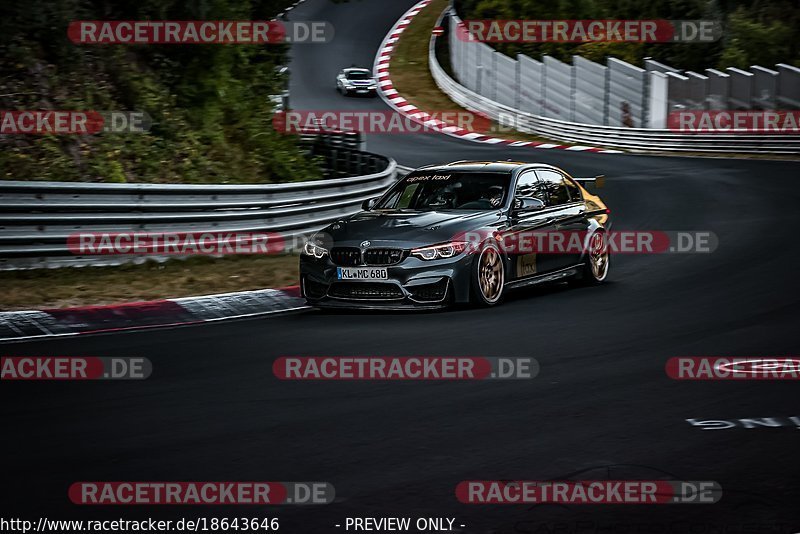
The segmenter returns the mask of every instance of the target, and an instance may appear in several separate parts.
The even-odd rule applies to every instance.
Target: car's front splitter
[[[328,258],[321,260],[301,259],[300,265],[301,287],[304,296],[313,305],[336,307],[383,308],[392,307],[402,309],[440,308],[452,303],[469,303],[470,286],[473,258],[467,254],[457,258],[428,262],[414,258],[408,258],[399,264],[387,266],[388,281],[340,281],[337,276],[337,267]],[[345,282],[352,284],[385,284],[396,293],[389,298],[353,298],[332,292],[332,284]],[[418,298],[424,286],[431,287],[439,283],[447,283],[446,291],[442,298]],[[317,286],[315,291],[306,291],[305,285],[308,280]]]

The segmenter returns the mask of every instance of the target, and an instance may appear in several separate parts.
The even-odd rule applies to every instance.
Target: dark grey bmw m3
[[[361,212],[339,220],[313,235],[305,245],[300,258],[301,292],[310,305],[321,307],[400,309],[413,308],[436,308],[458,303],[492,306],[499,303],[507,289],[534,284],[562,280],[580,284],[595,284],[606,280],[609,268],[609,250],[606,233],[610,226],[609,211],[604,203],[584,187],[599,181],[595,178],[573,178],[561,169],[545,164],[510,162],[456,162],[419,168],[396,183],[381,197],[364,201]]]

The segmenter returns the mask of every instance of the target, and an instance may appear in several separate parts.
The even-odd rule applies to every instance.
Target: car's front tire
[[[572,280],[572,284],[584,286],[597,285],[605,281],[608,275],[610,263],[610,255],[609,248],[605,231],[599,230],[590,236],[585,256],[584,262],[578,276]]]
[[[492,242],[488,242],[483,245],[479,254],[474,263],[472,271],[472,302],[478,305],[487,307],[496,305],[502,301],[505,285],[505,267],[501,253],[497,245]]]

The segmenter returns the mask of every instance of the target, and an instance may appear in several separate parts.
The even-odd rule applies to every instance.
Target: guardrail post
[[[334,148],[331,148],[329,153],[330,155],[330,166],[333,176],[338,176],[339,172],[338,163],[338,150]]]
[[[649,123],[647,127],[657,129],[663,129],[667,127],[668,104],[668,81],[667,77],[664,73],[656,71],[648,72],[650,80],[649,85],[650,89],[648,101],[649,101],[648,107],[650,111],[648,117]]]
[[[753,101],[755,106],[759,109],[776,109],[779,72],[756,65],[751,67],[754,77],[754,90]]]
[[[753,73],[749,72],[734,67],[730,67],[726,69],[730,76],[731,83],[730,90],[730,103],[732,108],[737,109],[751,109],[753,101]]]
[[[604,85],[603,86],[604,90],[603,103],[603,122],[602,124],[606,126],[610,124],[610,79],[611,75],[610,70],[606,64],[605,69]]]
[[[777,64],[776,66],[780,74],[778,82],[778,95],[777,100],[780,108],[785,109],[800,109],[800,68],[785,64]]]
[[[514,108],[518,110],[520,109],[521,95],[521,62],[517,60],[515,63],[515,93]]]
[[[709,79],[708,87],[706,96],[707,108],[713,110],[723,110],[729,108],[730,79],[730,75],[726,73],[713,69],[706,69],[705,72]]]
[[[701,74],[691,71],[686,71],[685,76],[689,78],[687,95],[688,103],[692,109],[706,109],[706,96],[708,92],[709,78]]]

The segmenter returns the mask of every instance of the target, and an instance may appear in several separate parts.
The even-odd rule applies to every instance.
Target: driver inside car
[[[475,200],[464,203],[458,208],[465,209],[488,209],[500,207],[502,205],[504,194],[504,188],[501,186],[490,186],[487,190],[482,191],[480,199]]]
[[[450,191],[437,191],[437,192],[428,197],[425,201],[425,206],[430,208],[447,209],[451,209],[455,207],[455,202],[456,196],[454,192]]]

